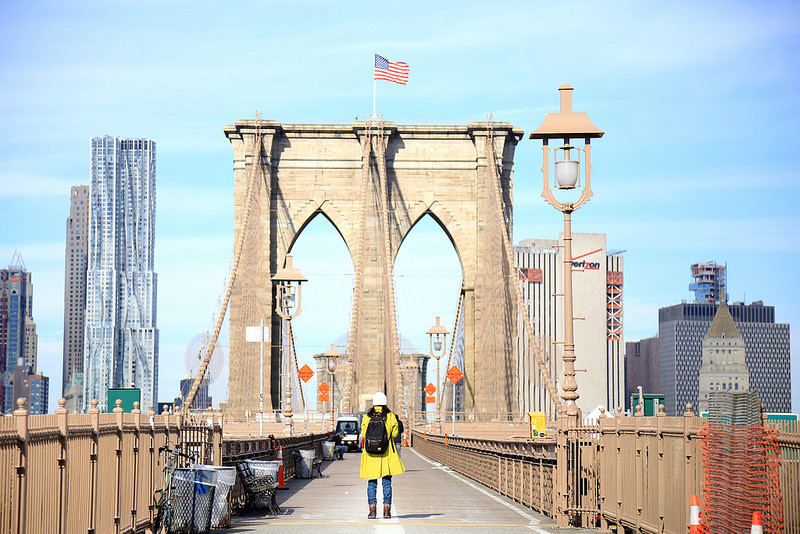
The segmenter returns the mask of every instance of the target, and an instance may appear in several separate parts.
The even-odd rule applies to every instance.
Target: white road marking
[[[409,447],[413,453],[423,460],[429,463],[435,467],[449,474],[467,485],[480,492],[499,503],[513,510],[535,525],[530,525],[527,527],[541,534],[549,534],[548,532],[537,527],[535,524],[539,523],[539,519],[529,514],[525,511],[507,502],[499,497],[476,485],[471,482],[444,465],[426,458],[414,449]]]
[[[399,513],[395,504],[392,504],[392,516],[389,520],[382,517],[383,511],[383,506],[379,498],[378,507],[378,522],[375,526],[375,532],[386,533],[403,534],[405,531],[399,521]]]

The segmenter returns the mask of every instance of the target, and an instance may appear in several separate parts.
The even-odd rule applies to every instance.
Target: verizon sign
[[[583,254],[579,256],[573,257],[572,266],[574,269],[595,270],[600,270],[600,262],[596,262],[584,260],[580,261],[574,261],[604,251],[600,248],[593,251]]]

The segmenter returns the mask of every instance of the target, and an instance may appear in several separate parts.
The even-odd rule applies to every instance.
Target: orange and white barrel
[[[750,534],[763,534],[762,519],[760,512],[755,512],[753,513],[751,529]]]
[[[279,466],[277,478],[278,485],[278,489],[289,489],[285,485],[285,478],[283,460],[282,447],[283,446],[279,445],[278,454],[278,458],[281,462]]]
[[[689,526],[689,530],[690,534],[701,534],[699,517],[700,511],[699,501],[697,495],[692,495],[691,498],[690,513]]]

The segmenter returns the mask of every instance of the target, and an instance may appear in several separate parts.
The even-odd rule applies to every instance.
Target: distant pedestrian
[[[397,451],[394,439],[399,434],[398,420],[394,413],[387,408],[387,396],[382,392],[376,392],[373,397],[373,407],[363,416],[361,428],[361,436],[364,442],[361,460],[360,477],[368,480],[367,491],[369,510],[368,519],[374,519],[377,515],[377,479],[382,478],[384,512],[383,518],[391,518],[392,488],[392,476],[403,473],[405,469]]]
[[[338,432],[333,435],[332,440],[334,444],[334,459],[343,459],[343,456],[345,448],[342,442],[342,434]]]

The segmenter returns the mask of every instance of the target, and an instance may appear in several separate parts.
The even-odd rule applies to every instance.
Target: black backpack
[[[370,415],[370,419],[365,433],[364,442],[364,448],[368,454],[383,454],[388,450],[389,444],[389,440],[386,425],[387,414],[383,413],[379,414],[374,412]]]

